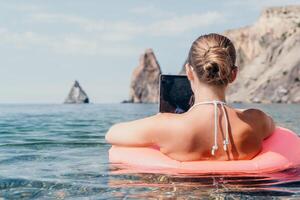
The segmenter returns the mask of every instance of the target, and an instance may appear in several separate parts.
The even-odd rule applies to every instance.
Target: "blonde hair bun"
[[[235,66],[236,54],[235,49],[232,43],[229,39],[224,36],[216,34],[210,34],[208,35],[201,36],[196,40],[194,41],[190,50],[188,61],[189,63],[195,70],[199,79],[208,83],[220,85],[221,84],[228,84],[230,81],[232,68]]]

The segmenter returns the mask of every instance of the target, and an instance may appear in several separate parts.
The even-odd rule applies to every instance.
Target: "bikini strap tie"
[[[217,142],[218,136],[218,105],[220,105],[225,119],[225,130],[226,128],[225,138],[223,141],[223,147],[224,151],[228,152],[229,138],[229,127],[228,125],[229,123],[224,105],[226,105],[226,103],[222,101],[212,100],[214,101],[206,101],[197,103],[192,106],[189,110],[193,109],[195,106],[207,104],[213,104],[214,106],[214,144],[212,147],[211,151],[211,155],[215,156],[215,151],[219,150],[218,149],[218,140]]]

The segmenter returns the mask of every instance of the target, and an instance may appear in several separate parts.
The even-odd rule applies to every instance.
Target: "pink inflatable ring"
[[[174,160],[163,154],[158,150],[150,148],[121,147],[113,146],[109,151],[109,159],[110,163],[114,163],[121,164],[124,168],[126,165],[126,172],[136,172],[167,173],[176,174],[180,173],[191,174],[226,174],[255,173],[266,173],[284,170],[285,169],[295,167],[300,165],[300,138],[293,132],[285,128],[277,127],[273,134],[263,142],[263,147],[261,152],[257,156],[250,160],[226,161],[200,161],[182,162]]]

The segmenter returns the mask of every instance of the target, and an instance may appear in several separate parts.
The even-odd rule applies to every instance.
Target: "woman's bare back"
[[[229,143],[227,152],[223,148],[223,141],[225,138],[226,127],[225,125],[226,121],[223,113],[218,111],[218,135],[217,140],[218,148],[216,151],[214,156],[211,155],[211,150],[214,143],[214,109],[213,105],[202,105],[182,115],[177,116],[167,115],[166,118],[174,117],[178,119],[177,127],[170,128],[174,131],[168,133],[170,139],[162,141],[160,146],[163,153],[174,159],[182,161],[203,160],[240,160],[253,158],[261,149],[263,139],[264,139],[271,134],[268,120],[271,120],[267,115],[260,111],[255,109],[251,109],[243,111],[237,110],[226,106],[226,111],[229,123],[228,129],[229,131]],[[219,105],[219,111],[221,110]]]

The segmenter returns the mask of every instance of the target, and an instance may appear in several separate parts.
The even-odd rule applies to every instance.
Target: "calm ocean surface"
[[[258,176],[188,176],[171,176],[148,174],[112,175],[109,166],[107,152],[110,146],[105,143],[104,137],[106,132],[111,125],[117,122],[130,120],[155,114],[157,110],[157,105],[147,104],[114,104],[68,105],[2,105],[0,107],[0,199],[111,199],[180,198],[200,199],[198,198],[254,199],[258,197],[268,199],[273,197],[278,198],[300,199],[300,169],[291,169],[281,173],[272,174],[262,174]],[[259,108],[270,114],[279,125],[289,128],[300,134],[300,105],[287,105],[273,104],[269,105],[251,104],[236,104],[235,107],[244,108],[254,107]]]

